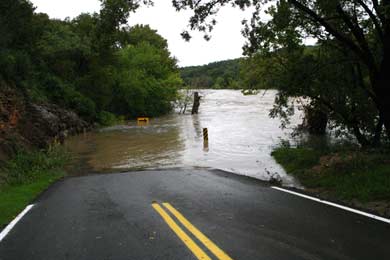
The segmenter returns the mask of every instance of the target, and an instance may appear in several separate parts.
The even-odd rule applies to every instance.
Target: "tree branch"
[[[383,38],[383,33],[381,25],[379,20],[378,19],[379,16],[377,17],[364,2],[363,0],[356,0],[358,4],[359,3],[362,6],[365,11],[369,16],[373,22],[375,26],[375,28],[382,43],[382,45],[384,41]]]
[[[342,118],[348,127],[349,126],[351,130],[352,128],[353,133],[357,139],[359,143],[363,146],[367,146],[370,144],[369,143],[366,137],[362,134],[358,125],[359,125],[358,121],[353,117],[354,118],[348,117],[350,116],[344,114],[339,111],[335,110],[331,103],[321,97],[315,96],[311,98],[319,102],[329,109],[331,111],[332,111]]]
[[[298,9],[305,13],[315,21],[325,28],[325,30],[343,44],[345,45],[353,51],[357,56],[361,58],[364,63],[369,67],[375,69],[375,73],[378,70],[371,60],[370,61],[364,52],[352,40],[341,33],[331,26],[327,21],[312,10],[298,1],[296,0],[288,0],[289,4],[290,3]]]
[[[359,85],[374,102],[374,103],[379,104],[376,102],[378,102],[377,98],[375,94],[370,88],[366,87],[366,84],[364,84],[363,73],[361,67],[359,63],[357,63],[355,64],[356,68],[356,71],[359,82]]]
[[[372,1],[374,9],[382,24],[384,25],[385,23],[385,18],[381,12],[378,0],[374,0]]]
[[[347,26],[351,31],[358,43],[361,48],[362,49],[366,60],[370,63],[371,67],[376,67],[375,60],[372,54],[364,34],[362,29],[361,29],[357,23],[353,23],[351,20],[350,16],[346,13],[340,5],[337,5],[336,10],[341,16],[342,19]]]

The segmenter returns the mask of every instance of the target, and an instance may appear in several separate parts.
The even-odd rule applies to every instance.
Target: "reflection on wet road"
[[[272,107],[276,92],[269,90],[256,95],[246,96],[242,95],[240,91],[228,90],[207,90],[202,92],[203,98],[198,115],[179,115],[175,113],[159,118],[152,119],[148,126],[138,127],[135,121],[123,126],[118,126],[102,129],[96,132],[71,138],[66,143],[75,157],[79,159],[80,167],[96,172],[135,169],[181,167],[210,167],[267,180],[272,174],[277,173],[283,180],[284,184],[294,184],[294,180],[285,174],[284,170],[269,156],[273,146],[277,145],[280,138],[289,138],[290,129],[284,130],[279,128],[280,124],[279,120],[268,118],[269,111]],[[202,128],[209,128],[209,150],[205,151],[203,147]],[[300,122],[299,114],[292,119],[292,126]]]

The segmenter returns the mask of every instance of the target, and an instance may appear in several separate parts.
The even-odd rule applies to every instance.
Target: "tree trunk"
[[[306,125],[304,126],[308,131],[310,134],[319,135],[325,135],[326,133],[326,129],[328,121],[328,115],[320,108],[315,104],[305,108],[305,119]]]
[[[194,101],[192,110],[192,114],[198,114],[198,110],[200,105],[200,101],[201,97],[200,97],[198,92],[195,92],[194,95]]]
[[[377,84],[375,92],[376,92],[378,101],[378,108],[382,116],[383,123],[384,123],[387,136],[388,139],[390,139],[390,89],[389,91],[390,85],[390,75],[388,71],[386,76],[386,71],[382,71],[378,81]]]
[[[387,26],[384,41],[383,54],[383,58],[380,67],[379,71],[373,81],[373,89],[376,95],[377,99],[377,105],[379,110],[382,117],[388,139],[390,139],[390,25],[385,25]]]
[[[372,143],[373,143],[373,146],[379,146],[381,143],[381,137],[383,129],[383,117],[380,113],[379,117],[375,130],[375,135],[374,135]]]

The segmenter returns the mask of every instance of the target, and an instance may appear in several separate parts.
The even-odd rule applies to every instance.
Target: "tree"
[[[377,112],[376,123],[379,130],[384,124],[388,140],[390,137],[390,74],[388,70],[390,66],[390,0],[375,1],[361,0],[283,0],[273,1],[227,0],[191,1],[183,0],[174,0],[173,3],[178,11],[189,7],[194,10],[194,14],[190,20],[191,29],[197,29],[205,32],[208,39],[208,33],[216,24],[214,17],[220,8],[228,4],[242,8],[254,6],[255,10],[250,21],[246,23],[244,33],[249,42],[244,48],[245,53],[249,55],[260,52],[264,53],[281,49],[291,51],[300,45],[303,39],[307,37],[312,37],[331,44],[342,52],[348,54],[349,59],[355,61],[362,75],[367,75],[367,84],[358,84],[359,87],[364,88],[366,103],[374,102]],[[267,8],[266,13],[272,17],[268,22],[263,19],[261,9]],[[184,32],[183,36],[189,40],[190,36],[188,32]]]
[[[30,64],[30,55],[32,51],[32,46],[36,39],[33,28],[33,12],[34,10],[31,3],[27,1],[3,0],[0,3],[0,58],[0,80],[2,79],[8,81],[17,81],[19,82],[27,76]]]
[[[72,20],[68,19],[63,20],[51,19],[45,14],[35,13],[32,4],[27,0],[5,0],[0,3],[0,65],[0,81],[6,81],[7,85],[21,88],[27,101],[53,103],[65,108],[73,110],[86,119],[93,121],[106,118],[109,112],[125,115],[137,115],[141,114],[158,115],[168,112],[171,107],[171,102],[176,96],[177,87],[182,84],[179,76],[175,59],[170,56],[166,40],[148,26],[137,26],[130,28],[125,25],[130,14],[142,4],[151,4],[146,0],[101,0],[102,8],[99,13],[89,14],[82,14]]]
[[[181,75],[186,85],[187,85],[193,88],[228,88],[232,89],[239,88],[239,80],[240,65],[241,59],[235,59],[229,60],[215,62],[205,65],[197,66],[184,67],[180,69]]]
[[[111,104],[111,111],[116,113],[134,117],[139,116],[156,116],[164,114],[171,110],[171,102],[175,101],[178,88],[182,85],[174,60],[169,56],[169,52],[165,49],[158,48],[147,42],[143,41],[135,45],[129,45],[119,51],[119,58],[120,64],[117,70],[117,85],[115,88],[116,92],[113,97],[114,101]]]
[[[167,40],[162,37],[158,34],[156,30],[151,29],[149,25],[142,25],[138,24],[131,27],[126,27],[121,30],[121,44],[122,46],[131,45],[136,45],[142,42],[147,42],[155,47],[159,49],[164,49],[168,51],[168,47]]]
[[[274,89],[278,87],[274,80],[278,80],[278,76],[276,74],[278,63],[276,56],[268,55],[263,55],[257,54],[242,60],[242,65],[240,71],[240,75],[242,82],[243,88],[254,89]]]
[[[104,54],[103,50],[109,51],[112,48],[116,48],[118,43],[119,35],[121,30],[121,26],[126,24],[130,14],[139,8],[142,3],[148,5],[153,3],[149,0],[100,0],[102,8],[99,15],[99,19],[97,23],[96,31],[96,41],[98,44],[100,49]]]

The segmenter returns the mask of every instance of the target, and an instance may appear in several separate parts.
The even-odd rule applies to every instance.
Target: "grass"
[[[48,188],[51,184],[66,175],[63,169],[69,158],[65,151],[60,147],[55,147],[45,151],[40,151],[28,152],[24,151],[20,152],[11,160],[7,162],[1,169],[1,173],[0,177],[2,180],[0,187],[0,228],[4,227],[43,191]]]
[[[62,173],[58,172],[57,174],[45,175],[42,176],[32,183],[24,184],[16,186],[10,186],[0,191],[0,228],[6,225],[22,211],[27,205],[43,191],[49,187],[53,182],[64,176]]]
[[[390,161],[389,152],[385,150],[339,150],[323,150],[306,148],[300,147],[296,148],[286,147],[278,147],[271,153],[278,163],[282,165],[288,173],[293,175],[307,188],[317,189],[339,199],[348,201],[355,200],[362,202],[378,201],[382,200],[386,201],[390,201]]]

